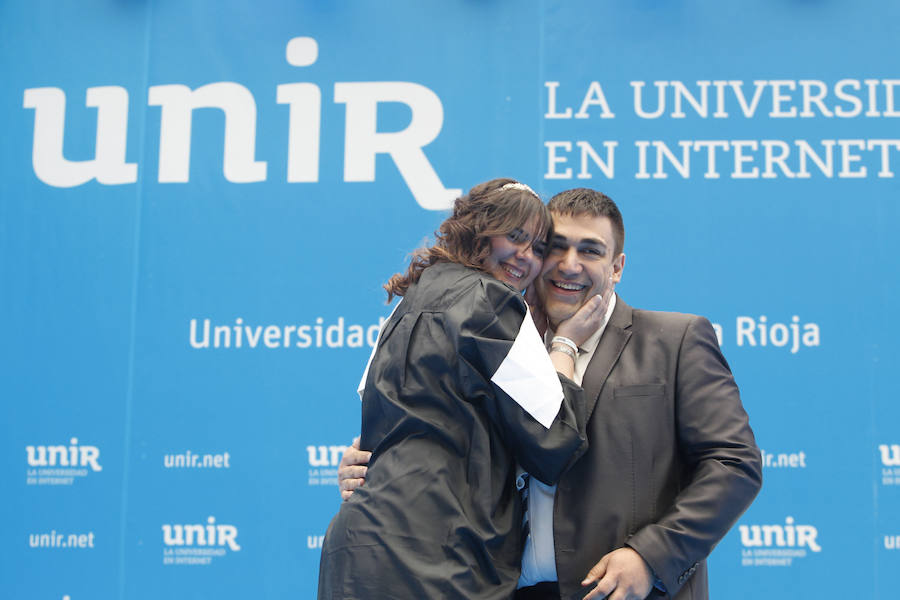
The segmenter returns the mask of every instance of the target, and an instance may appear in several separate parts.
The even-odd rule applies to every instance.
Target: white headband
[[[517,182],[512,182],[503,185],[499,190],[507,190],[514,189],[528,192],[535,196],[536,198],[540,199],[538,195],[528,186],[525,184]]]

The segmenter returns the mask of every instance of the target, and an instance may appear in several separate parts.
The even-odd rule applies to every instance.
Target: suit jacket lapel
[[[618,360],[631,335],[632,314],[633,309],[618,296],[616,303],[616,307],[584,374],[582,386],[585,391],[587,421],[589,421],[598,401],[603,387],[613,367]]]

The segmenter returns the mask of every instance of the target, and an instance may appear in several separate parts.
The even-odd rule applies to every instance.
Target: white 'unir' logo
[[[881,455],[881,459],[884,466],[900,466],[900,444],[893,444],[889,446],[885,444],[880,444],[879,448]]]
[[[215,518],[210,515],[206,525],[200,524],[189,524],[163,525],[164,544],[168,546],[223,546],[227,544],[232,551],[238,551],[242,548],[236,542],[238,531],[236,527],[232,525],[215,524]]]
[[[26,447],[28,465],[33,467],[54,466],[90,466],[93,471],[101,471],[102,467],[98,462],[100,451],[96,446],[78,445],[78,439],[73,437],[68,447],[60,445],[48,446],[43,445]]]
[[[818,530],[810,525],[795,525],[793,517],[786,517],[785,525],[774,524],[770,525],[740,525],[739,529],[743,547],[807,547],[814,552],[818,552],[822,550],[817,541]]]

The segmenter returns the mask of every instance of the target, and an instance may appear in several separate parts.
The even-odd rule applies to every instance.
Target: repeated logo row
[[[740,565],[751,567],[790,567],[797,560],[817,555],[823,551],[824,544],[819,540],[819,529],[811,524],[800,524],[793,516],[787,516],[782,523],[760,524],[738,524],[740,543]],[[218,523],[214,516],[209,516],[204,523],[162,524],[161,531],[162,562],[166,565],[210,565],[212,561],[242,551],[238,538],[239,532],[237,525]],[[73,533],[64,533],[54,530],[44,533],[33,533],[28,535],[28,547],[32,549],[92,549],[97,547],[95,532]],[[887,534],[881,536],[884,549],[888,551],[900,550],[900,535]],[[307,549],[316,550],[321,548],[324,535],[307,535]]]
[[[230,552],[239,552],[241,548],[238,538],[238,528],[232,524],[217,523],[215,516],[209,516],[204,523],[176,524],[165,524],[161,526],[163,553],[163,565],[209,565],[214,558],[226,556]],[[52,530],[48,532],[28,533],[28,547],[32,549],[92,549],[99,546],[94,532],[65,533]]]
[[[72,437],[68,445],[26,445],[27,468],[25,481],[29,485],[72,485],[76,480],[103,471],[100,447],[80,444],[78,438]],[[309,468],[307,485],[332,485],[337,483],[337,468],[346,445],[307,445],[306,449]],[[200,453],[189,450],[178,453],[163,453],[161,466],[166,469],[230,469],[232,456],[228,451],[217,453]],[[881,479],[883,485],[900,485],[900,444],[878,444],[877,457],[882,464]],[[805,451],[783,452],[769,452],[762,450],[763,467],[769,469],[806,469],[808,456]]]
[[[72,437],[67,445],[26,445],[26,458],[27,464],[26,485],[72,485],[76,480],[88,477],[89,475],[103,471],[100,447],[93,445],[80,444],[77,437]],[[164,453],[162,457],[162,467],[166,469],[231,469],[231,453],[227,451],[218,453],[199,453],[188,450],[180,453]]]

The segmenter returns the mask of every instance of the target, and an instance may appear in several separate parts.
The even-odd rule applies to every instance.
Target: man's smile
[[[567,281],[562,280],[550,279],[550,282],[555,289],[564,292],[578,292],[586,288],[588,285],[575,282]]]

